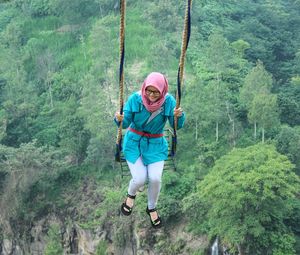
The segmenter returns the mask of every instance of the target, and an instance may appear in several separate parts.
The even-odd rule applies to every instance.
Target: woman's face
[[[158,89],[153,86],[149,85],[149,87],[148,85],[145,91],[148,98],[150,102],[154,102],[158,100],[159,99],[161,95]]]

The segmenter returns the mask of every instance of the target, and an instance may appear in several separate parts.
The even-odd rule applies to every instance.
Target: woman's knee
[[[154,185],[160,185],[162,181],[161,182],[161,177],[159,176],[151,176],[153,177],[149,177],[149,182]]]
[[[132,179],[133,183],[138,186],[143,186],[145,184],[146,180],[146,178],[136,177]]]

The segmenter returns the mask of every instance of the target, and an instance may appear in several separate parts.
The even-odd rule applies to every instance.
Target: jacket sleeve
[[[131,95],[125,105],[124,110],[124,116],[122,128],[125,129],[129,127],[129,126],[133,120],[133,115],[132,106],[134,99],[134,95]],[[118,125],[116,126],[120,126],[120,122],[115,118],[114,117],[114,122]]]
[[[168,119],[169,123],[171,127],[174,127],[174,110],[176,106],[176,102],[173,96],[170,97],[170,102],[171,106],[169,110]],[[177,129],[179,129],[183,127],[184,126],[185,118],[186,117],[184,111],[182,115],[182,116],[179,117],[177,123]]]

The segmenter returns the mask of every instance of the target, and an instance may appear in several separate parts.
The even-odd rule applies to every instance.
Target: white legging
[[[164,165],[164,161],[156,162],[148,165],[144,165],[142,161],[141,157],[133,164],[127,161],[132,177],[129,184],[128,190],[128,194],[134,196],[140,187],[144,186],[148,176],[149,183],[148,186],[148,209],[155,209],[156,205],[159,195],[161,187],[161,179]]]

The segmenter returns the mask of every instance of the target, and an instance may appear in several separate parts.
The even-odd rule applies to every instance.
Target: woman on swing
[[[168,93],[168,81],[161,73],[155,72],[151,72],[147,77],[142,85],[141,90],[132,94],[125,105],[123,115],[116,111],[115,118],[117,123],[123,121],[123,128],[129,128],[124,138],[123,151],[124,155],[129,167],[132,177],[129,184],[127,196],[121,207],[121,212],[127,216],[131,214],[137,191],[143,186],[148,178],[148,204],[146,211],[150,218],[153,227],[157,228],[162,226],[162,221],[157,212],[156,206],[160,191],[161,185],[161,179],[164,165],[164,161],[168,158],[168,146],[167,141],[164,137],[163,132],[167,119],[172,127],[174,124],[174,116],[178,117],[177,128],[183,127],[185,116],[181,108],[175,108],[176,102],[173,96]]]

